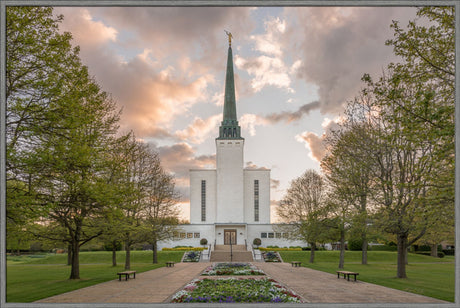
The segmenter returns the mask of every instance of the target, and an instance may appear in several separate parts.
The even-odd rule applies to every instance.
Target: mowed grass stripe
[[[32,258],[25,256],[19,257],[11,257],[14,261],[10,263],[7,258],[7,269],[6,276],[7,280],[6,291],[6,301],[23,303],[31,302],[48,297],[104,282],[109,280],[118,279],[116,273],[124,269],[124,252],[119,252],[117,258],[118,266],[115,267],[111,266],[111,252],[82,252],[80,256],[80,280],[69,280],[70,272],[70,266],[65,265],[67,261],[67,257],[62,255],[56,255],[50,254],[42,258]],[[152,264],[152,251],[133,251],[131,254],[131,269],[135,270],[139,273],[165,266],[165,261],[171,261],[180,262],[183,252],[170,251],[158,253],[158,264]]]
[[[359,272],[359,280],[404,291],[419,294],[452,302],[455,300],[455,257],[451,256],[447,256],[443,258],[435,258],[423,255],[409,254],[408,263],[406,270],[408,279],[400,279],[396,278],[397,266],[396,260],[397,252],[368,252],[368,264],[364,265],[360,264],[361,258],[361,251],[346,251],[345,256],[345,270]],[[285,262],[296,261],[301,261],[303,266],[310,268],[335,274],[338,269],[339,257],[339,251],[319,251],[315,252],[315,261],[313,264],[309,263],[310,251],[281,251],[280,254]]]

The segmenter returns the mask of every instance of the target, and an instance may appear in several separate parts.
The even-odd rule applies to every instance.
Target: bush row
[[[262,247],[257,248],[262,251],[301,251],[304,249],[300,248],[280,248]]]
[[[162,247],[162,251],[202,251],[206,248],[200,247],[184,247],[166,248],[167,247],[163,248]]]

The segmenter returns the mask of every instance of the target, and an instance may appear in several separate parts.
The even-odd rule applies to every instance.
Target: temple
[[[219,136],[215,139],[216,147],[216,169],[196,169],[190,170],[190,224],[180,226],[181,231],[177,233],[174,240],[161,242],[159,247],[184,245],[189,246],[199,246],[200,240],[205,237],[214,250],[221,245],[236,245],[249,249],[253,242],[253,238],[261,238],[262,246],[275,245],[280,247],[303,244],[298,242],[288,241],[287,234],[274,231],[270,219],[270,170],[266,168],[250,169],[244,168],[244,148],[245,140],[241,135],[241,128],[238,123],[236,106],[232,51],[231,44],[231,34],[227,32],[229,39],[225,85],[225,93],[223,113],[223,119],[219,128]]]

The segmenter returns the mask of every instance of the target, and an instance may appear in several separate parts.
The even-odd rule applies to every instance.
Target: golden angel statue
[[[233,36],[232,36],[231,32],[229,32],[225,30],[223,31],[227,34],[229,41],[229,45],[231,48],[231,41]]]

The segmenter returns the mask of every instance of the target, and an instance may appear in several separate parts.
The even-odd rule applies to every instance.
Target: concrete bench
[[[301,262],[299,261],[291,261],[291,266],[296,267],[300,267],[301,266]]]
[[[166,263],[166,267],[174,267],[175,262],[171,261],[167,261]]]
[[[346,277],[349,282],[350,280],[350,275],[353,275],[354,277],[354,281],[356,281],[356,276],[360,274],[356,272],[344,271],[337,271],[338,278],[340,278],[340,274],[343,274],[344,280]]]
[[[132,274],[134,279],[135,279],[135,277],[136,271],[124,271],[122,272],[118,272],[117,274],[119,277],[119,281],[121,281],[121,276],[125,275],[125,280],[128,280],[129,279],[131,274]]]

